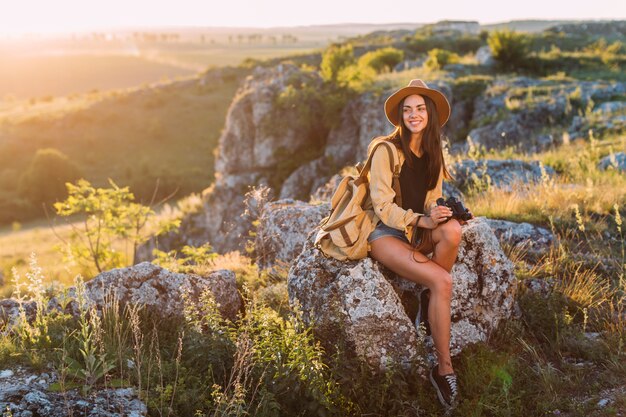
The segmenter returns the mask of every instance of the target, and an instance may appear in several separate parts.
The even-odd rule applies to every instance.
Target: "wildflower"
[[[583,221],[579,208],[578,204],[574,204],[573,206],[575,213],[576,220],[578,227],[579,231],[584,232],[585,230],[584,222]]]

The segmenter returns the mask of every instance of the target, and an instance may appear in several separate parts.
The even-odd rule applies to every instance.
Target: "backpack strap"
[[[360,171],[359,176],[357,180],[359,185],[362,182],[367,181],[367,175],[371,168],[373,156],[378,147],[382,145],[385,147],[388,153],[390,164],[390,170],[393,176],[392,183],[392,188],[396,195],[394,201],[398,206],[402,206],[402,198],[399,178],[401,168],[397,149],[391,142],[384,140],[376,144],[371,151],[365,164]]]

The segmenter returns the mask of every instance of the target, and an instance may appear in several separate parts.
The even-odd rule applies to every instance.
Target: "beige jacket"
[[[412,240],[414,227],[410,224],[419,217],[429,213],[431,208],[436,205],[436,200],[442,196],[443,166],[440,172],[436,187],[428,191],[425,197],[425,201],[423,213],[417,213],[410,209],[405,210],[394,202],[395,192],[392,187],[393,174],[390,169],[390,165],[389,156],[386,150],[382,147],[377,148],[372,158],[372,162],[371,169],[368,175],[369,179],[370,198],[375,215],[374,220],[374,225],[378,224],[379,220],[388,226],[399,230],[403,230],[408,240]],[[401,149],[398,149],[398,153],[400,168],[404,162],[405,157]],[[385,139],[377,138],[372,141],[368,147],[368,154],[377,142]]]

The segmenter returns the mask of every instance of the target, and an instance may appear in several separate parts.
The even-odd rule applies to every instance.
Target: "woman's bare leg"
[[[432,231],[433,244],[434,246],[432,260],[447,271],[450,272],[456,260],[458,252],[458,248],[461,240],[461,227],[458,221],[454,219],[452,219],[447,222],[440,225]]]
[[[371,256],[400,276],[425,286],[429,288],[431,293],[429,304],[429,319],[433,340],[437,354],[440,374],[453,373],[449,347],[450,341],[450,306],[452,286],[452,280],[449,272],[436,263],[430,260],[422,253],[414,251],[411,245],[394,237],[387,236],[374,240],[371,244]],[[414,257],[420,262],[415,262]]]

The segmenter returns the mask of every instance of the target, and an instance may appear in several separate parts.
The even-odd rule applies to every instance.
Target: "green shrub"
[[[351,44],[343,45],[333,44],[325,50],[322,56],[321,69],[321,74],[325,81],[336,81],[338,75],[341,69],[354,63],[355,60],[353,48]]]
[[[355,91],[363,91],[369,86],[370,86],[376,75],[376,71],[372,67],[363,65],[352,65],[342,68],[337,77],[337,82],[340,86],[348,88]]]
[[[376,73],[389,72],[399,63],[404,59],[404,51],[391,47],[384,47],[386,48],[381,48],[374,51],[367,52],[358,59],[358,67],[371,67]]]
[[[435,37],[423,33],[419,33],[412,37],[406,39],[408,49],[413,52],[418,53],[425,53],[432,49],[436,48],[448,50],[462,55],[475,52],[479,48],[484,45],[485,41],[478,36],[473,35],[451,36],[439,36]]]
[[[146,232],[145,225],[156,213],[150,208],[134,202],[134,195],[130,193],[128,187],[120,188],[110,179],[111,189],[93,188],[88,181],[81,179],[75,185],[67,182],[68,198],[64,201],[55,203],[54,207],[58,215],[65,217],[78,214],[84,217],[82,227],[75,226],[66,245],[57,247],[66,254],[67,261],[76,261],[88,272],[93,265],[99,273],[111,268],[132,265],[138,245],[146,241],[149,236]],[[158,226],[157,235],[167,232],[180,225],[180,220],[175,219],[162,221]],[[131,255],[118,252],[112,247],[115,239],[122,239],[132,251]]]
[[[526,61],[529,54],[529,39],[526,35],[505,29],[505,30],[492,32],[487,41],[493,55],[494,59],[500,68],[504,70],[513,70],[523,68],[527,65]]]
[[[20,194],[32,202],[37,204],[42,202],[46,203],[50,203],[67,195],[65,184],[67,182],[73,182],[81,176],[80,172],[76,165],[70,161],[68,157],[57,149],[50,148],[38,149],[26,171],[20,176],[18,189]]]
[[[436,48],[428,51],[428,57],[424,65],[431,70],[442,69],[445,65],[450,64],[459,63],[459,57],[457,53],[442,49]]]

